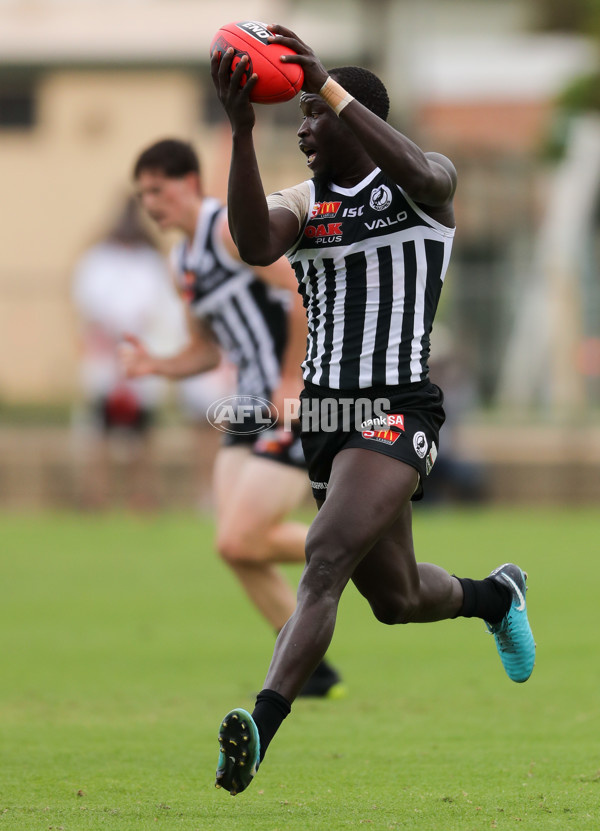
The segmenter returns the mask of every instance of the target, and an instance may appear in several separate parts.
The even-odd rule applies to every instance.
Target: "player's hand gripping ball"
[[[211,56],[216,52],[224,53],[230,46],[235,50],[232,66],[232,73],[244,55],[248,56],[249,60],[242,84],[254,73],[259,77],[251,92],[250,100],[255,103],[277,103],[291,100],[300,90],[304,80],[302,67],[298,64],[281,62],[280,57],[284,55],[296,54],[287,47],[268,42],[268,38],[272,36],[264,24],[254,21],[243,21],[225,24],[216,33],[210,45]]]

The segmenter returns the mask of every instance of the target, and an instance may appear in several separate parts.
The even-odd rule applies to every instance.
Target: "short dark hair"
[[[136,181],[142,172],[150,170],[160,172],[169,178],[181,178],[190,173],[200,173],[200,165],[198,156],[191,144],[177,139],[164,139],[153,144],[140,153],[133,170],[133,177]]]
[[[329,74],[349,93],[363,105],[385,121],[388,117],[390,105],[388,93],[385,86],[378,76],[369,70],[358,66],[342,66],[328,70]]]

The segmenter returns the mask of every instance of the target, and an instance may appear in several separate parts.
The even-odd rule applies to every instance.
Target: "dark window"
[[[0,81],[0,129],[14,128],[23,129],[30,129],[35,125],[36,115],[35,98],[32,88],[4,88]]]

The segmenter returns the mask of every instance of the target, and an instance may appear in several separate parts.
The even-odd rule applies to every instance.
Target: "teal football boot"
[[[246,789],[252,780],[258,769],[260,761],[260,740],[258,730],[252,716],[246,710],[239,708],[233,710],[226,715],[221,724],[218,737],[220,746],[215,786],[228,790],[233,797]]]
[[[516,565],[508,563],[497,567],[489,576],[503,583],[510,591],[512,596],[511,605],[507,613],[499,623],[492,624],[485,622],[489,632],[494,635],[496,646],[506,672],[510,679],[518,683],[525,682],[530,676],[534,668],[536,647],[527,614],[526,601],[526,574]]]

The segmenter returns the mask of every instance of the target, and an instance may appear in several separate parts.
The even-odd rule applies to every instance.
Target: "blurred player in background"
[[[297,609],[279,635],[264,685],[252,714],[237,708],[222,719],[216,784],[235,795],[250,783],[270,743],[307,678],[332,641],[340,596],[350,579],[368,601],[377,619],[388,624],[437,621],[461,616],[482,618],[493,632],[503,665],[512,681],[525,682],[534,667],[535,647],[525,608],[525,575],[517,565],[505,563],[484,580],[459,579],[438,566],[416,562],[412,538],[411,499],[419,499],[437,453],[438,433],[444,419],[442,391],[428,380],[429,338],[454,236],[453,199],[457,174],[450,160],[436,153],[425,153],[386,122],[390,102],[383,83],[372,73],[359,67],[340,67],[328,73],[309,47],[283,26],[272,26],[273,41],[297,52],[284,60],[302,65],[304,72],[299,143],[313,179],[265,198],[253,144],[255,113],[249,97],[258,76],[244,77],[248,57],[243,55],[232,74],[233,48],[213,55],[210,71],[232,127],[233,139],[228,198],[229,221],[241,255],[246,261],[266,266],[286,253],[294,267],[309,316],[309,336],[301,398],[302,438],[314,495],[320,508],[307,537],[306,566],[299,584]],[[377,427],[356,417],[365,400],[384,408]],[[337,402],[338,424],[320,423],[320,402]]]
[[[186,424],[191,430],[194,446],[193,450],[196,484],[195,489],[196,497],[195,504],[199,513],[213,518],[216,506],[213,490],[213,469],[221,444],[221,435],[210,423],[211,406],[218,400],[235,393],[236,384],[235,369],[223,358],[218,367],[214,370],[182,379],[176,385],[176,402]],[[188,335],[188,323],[184,322],[186,342]]]
[[[114,452],[120,450],[126,464],[125,489],[132,508],[153,507],[157,498],[151,455],[151,432],[157,408],[162,398],[164,382],[156,378],[125,379],[119,365],[118,345],[127,331],[149,342],[155,350],[170,348],[180,316],[179,303],[162,256],[143,223],[136,200],[132,197],[126,200],[114,224],[101,241],[89,248],[75,266],[73,282],[73,296],[80,322],[80,364],[81,384],[85,400],[85,412],[82,418],[88,458],[83,470],[82,492],[83,504],[88,507],[104,507],[116,490],[116,483],[110,479]]]
[[[225,207],[218,200],[204,195],[198,157],[189,143],[167,138],[143,150],[134,167],[135,186],[142,206],[161,230],[174,229],[182,231],[185,239],[173,250],[172,263],[176,284],[188,304],[189,341],[184,348],[170,358],[158,358],[149,353],[139,338],[129,337],[129,348],[122,351],[122,363],[129,378],[153,375],[179,379],[208,371],[219,365],[222,350],[237,370],[237,393],[271,400],[282,411],[284,399],[297,399],[301,385],[300,364],[305,350],[306,324],[294,277],[287,260],[281,259],[266,268],[250,269],[239,257],[229,231]],[[295,593],[275,564],[304,562],[306,525],[286,519],[288,513],[301,504],[307,493],[306,467],[298,433],[271,430],[266,433],[248,432],[257,425],[245,423],[245,432],[227,433],[215,464],[214,483],[217,511],[217,549],[255,605],[278,633],[295,609]],[[323,659],[303,684],[302,695],[333,696],[343,692],[338,673]]]
[[[426,506],[458,502],[479,503],[487,499],[487,473],[483,463],[472,457],[467,458],[459,440],[459,426],[466,422],[478,403],[475,381],[467,360],[445,326],[437,321],[431,340],[431,353],[429,363],[429,376],[431,381],[444,390],[444,438],[428,483]]]

